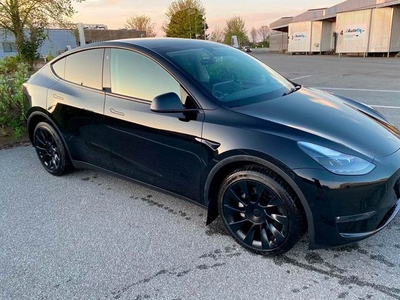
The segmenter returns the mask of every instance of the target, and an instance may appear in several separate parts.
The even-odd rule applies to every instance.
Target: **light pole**
[[[190,12],[188,13],[189,19],[189,24],[190,30],[190,34],[189,38],[192,39],[192,35],[191,20],[191,13]],[[191,10],[190,6],[187,10]]]
[[[207,39],[206,34],[206,29],[207,31],[206,24],[206,18],[204,15],[202,19],[203,21],[203,26],[204,36],[204,40],[206,40]]]

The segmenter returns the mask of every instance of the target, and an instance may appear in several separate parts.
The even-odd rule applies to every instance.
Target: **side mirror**
[[[170,92],[170,93],[163,94],[155,97],[152,102],[150,108],[152,111],[159,112],[169,113],[178,112],[182,112],[186,111],[186,110],[181,101],[178,95],[175,93]]]

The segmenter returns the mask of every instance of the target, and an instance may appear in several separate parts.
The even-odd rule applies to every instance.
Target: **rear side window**
[[[63,58],[52,65],[53,70],[55,74],[59,77],[63,79],[65,78],[65,66],[66,58]]]
[[[103,60],[104,53],[104,49],[93,49],[72,54],[58,61],[52,65],[53,70],[57,76],[70,82],[83,86],[98,89],[102,89]]]

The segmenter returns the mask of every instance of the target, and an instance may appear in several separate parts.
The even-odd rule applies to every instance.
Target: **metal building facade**
[[[270,51],[277,52],[286,52],[288,49],[288,33],[286,32],[272,30],[271,29],[269,38],[270,46]]]
[[[288,32],[288,52],[310,53],[335,52],[339,54],[345,54],[360,53],[366,55],[370,53],[381,53],[389,55],[391,53],[400,51],[400,0],[348,0],[328,8],[313,9],[292,18],[291,22],[285,27],[280,24],[271,23],[271,29],[283,32]],[[270,45],[272,52],[276,48],[272,39]]]
[[[343,13],[339,13],[337,16],[336,32],[338,33],[337,44],[337,48],[336,52],[339,54],[344,53],[367,53],[368,51],[369,35],[370,31],[371,19],[372,10],[364,10],[360,11],[354,11]]]
[[[311,50],[312,21],[301,22],[293,23],[289,24],[289,31],[288,35],[289,39],[288,50],[289,53],[300,52],[309,53]]]
[[[383,53],[400,52],[400,39],[399,35],[400,29],[400,7],[396,7],[391,7],[373,8],[364,10],[342,13],[337,14],[337,26],[336,31],[340,34],[338,35],[337,52],[339,55],[343,53],[362,53],[366,55],[369,53]]]
[[[270,24],[270,28],[271,28],[269,40],[270,42],[270,51],[280,52],[284,52],[288,50],[288,26],[292,20],[292,17],[282,17],[282,18]]]

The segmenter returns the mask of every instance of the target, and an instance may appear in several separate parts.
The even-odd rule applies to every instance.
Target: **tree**
[[[127,20],[127,24],[124,26],[128,29],[135,29],[141,31],[146,31],[146,37],[154,37],[158,34],[154,31],[156,24],[151,22],[151,18],[145,15],[134,15]]]
[[[18,55],[23,59],[27,61],[32,61],[32,53],[36,54],[45,37],[44,34],[44,29],[48,27],[52,24],[57,24],[61,26],[66,24],[65,17],[71,17],[75,12],[72,6],[72,1],[81,2],[85,0],[0,0],[0,27],[2,27],[14,35]]]
[[[223,43],[224,41],[224,33],[222,29],[221,30],[219,26],[217,26],[211,34],[210,36],[210,40],[216,42]]]
[[[225,36],[224,41],[225,44],[230,44],[232,36],[237,36],[238,41],[240,45],[244,45],[249,43],[248,42],[247,31],[245,27],[245,22],[240,17],[236,16],[229,19],[226,21],[226,25],[224,28],[224,32]]]
[[[261,41],[261,42],[264,46],[268,46],[269,31],[269,27],[265,25],[263,26],[261,26],[258,30],[258,35]]]
[[[163,29],[165,32],[167,37],[194,38],[204,39],[205,32],[208,27],[205,21],[205,10],[203,6],[199,0],[178,0],[171,3],[168,8],[166,14],[166,20]]]
[[[257,30],[253,27],[252,28],[250,31],[250,37],[253,44],[255,44],[257,39],[258,34]]]

